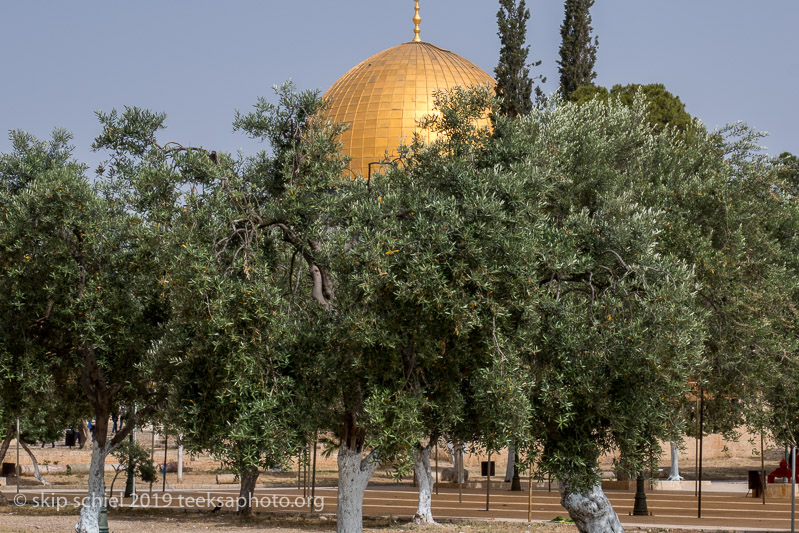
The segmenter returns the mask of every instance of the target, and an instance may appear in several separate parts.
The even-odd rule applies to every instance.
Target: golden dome
[[[451,52],[424,42],[408,42],[378,53],[354,67],[340,79],[324,94],[323,98],[330,101],[330,106],[326,112],[326,118],[334,122],[348,123],[350,127],[341,137],[344,153],[352,158],[350,168],[365,177],[369,175],[369,163],[383,161],[387,150],[390,158],[396,157],[396,151],[401,142],[409,143],[419,119],[433,112],[433,92],[459,86],[465,87],[489,83],[493,87],[496,83],[490,75],[469,61]],[[372,174],[381,168],[373,164]]]

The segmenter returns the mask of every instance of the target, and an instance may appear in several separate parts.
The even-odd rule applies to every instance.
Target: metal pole
[[[16,425],[16,493],[18,494],[20,491],[20,479],[21,475],[20,456],[20,420],[21,419],[17,418]]]
[[[134,470],[131,478],[131,493],[134,497],[136,494],[136,481],[135,470]],[[137,438],[137,427],[138,426],[134,425],[131,434],[131,442],[136,442]],[[134,403],[133,410],[133,416],[131,419],[131,423],[135,419],[136,411],[136,407]]]
[[[131,497],[136,494],[135,483],[135,469],[132,461],[129,461],[127,469],[126,482],[123,497]],[[134,426],[129,435],[129,440],[132,444],[136,442],[135,436],[136,428]],[[132,418],[126,407],[126,411],[125,428],[132,422]],[[151,491],[152,489],[152,483],[151,485]]]
[[[633,516],[649,516],[645,490],[645,481],[643,472],[643,468],[637,477],[636,484],[637,487],[634,502]]]
[[[315,499],[316,469],[317,469],[317,457],[318,435],[318,430],[315,430],[314,438],[313,453],[313,466],[312,477],[311,496],[311,500],[314,501]]]
[[[698,518],[701,519],[702,505],[702,470],[703,440],[703,423],[704,399],[703,388],[700,392],[699,430],[699,447],[698,470],[698,477],[697,481],[698,485]]]
[[[439,493],[439,475],[438,452],[438,441],[436,441],[435,446],[435,492],[437,496]]]
[[[154,465],[155,458],[154,454],[155,446],[155,428],[153,424],[152,428],[151,437],[151,461]],[[149,492],[152,493],[153,489],[153,483],[151,480],[149,488]]]
[[[299,452],[298,457],[297,468],[298,466],[298,472],[297,485],[298,491],[301,490],[302,486],[302,452]]]
[[[766,502],[766,481],[765,465],[764,452],[764,435],[761,431],[761,477],[762,502],[765,506]]]
[[[797,449],[794,445],[791,450],[792,452],[791,465],[791,533],[795,533],[795,508],[796,486],[796,455]]]
[[[694,472],[695,476],[695,497],[699,496],[698,495],[698,480],[699,472],[698,474],[699,456],[699,418],[697,415],[696,422],[695,456],[695,468]],[[698,414],[699,408],[699,399],[697,399],[696,410]]]
[[[162,488],[162,492],[165,492],[166,482],[167,459],[168,445],[168,436],[165,430],[164,439],[164,445],[165,449],[164,454],[163,473]]]
[[[532,515],[533,493],[533,467],[531,462],[529,466],[530,470],[529,475],[528,503],[528,523],[532,523]]]
[[[457,458],[456,461],[456,467],[457,469],[456,478],[458,482],[459,492],[459,503],[462,503],[462,491],[464,479],[463,478],[463,450],[462,445],[460,442],[457,444],[456,453]]]
[[[306,445],[305,452],[305,457],[304,478],[303,497],[307,499],[309,491],[309,481],[310,459],[310,448],[311,444],[310,442]]]
[[[491,471],[491,452],[488,453],[487,470],[486,496],[486,512],[490,511],[490,493]]]

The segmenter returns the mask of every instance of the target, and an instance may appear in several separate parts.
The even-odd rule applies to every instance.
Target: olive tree
[[[52,142],[40,142],[23,133],[13,133],[14,151],[2,157],[0,172],[4,192],[1,236],[3,305],[14,310],[15,319],[4,324],[4,330],[13,341],[5,346],[2,354],[14,362],[10,367],[17,376],[39,380],[57,402],[72,407],[97,423],[93,438],[87,504],[82,507],[77,532],[97,531],[98,512],[104,501],[104,466],[106,455],[116,448],[142,418],[150,415],[157,408],[168,373],[162,372],[161,361],[149,356],[151,345],[160,335],[166,304],[157,288],[159,246],[148,220],[127,210],[116,190],[92,185],[85,174],[85,167],[71,160],[67,134],[57,132]],[[113,408],[121,404],[140,407],[114,436],[109,436],[108,423]]]

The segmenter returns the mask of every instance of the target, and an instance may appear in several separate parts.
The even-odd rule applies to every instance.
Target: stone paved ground
[[[138,504],[129,499],[121,503],[121,508],[109,510],[109,521],[113,524],[112,531],[134,530],[163,532],[202,529],[261,531],[333,530],[336,497],[334,489],[317,489],[313,507],[323,517],[313,514],[303,503],[302,492],[295,489],[258,489],[252,504],[259,513],[257,520],[241,524],[234,515],[235,503],[227,503],[227,499],[234,500],[237,493],[233,488],[210,491],[177,491],[142,493]],[[714,531],[787,531],[790,523],[790,501],[771,500],[765,507],[760,501],[745,497],[745,493],[704,493],[702,519],[697,520],[696,499],[691,491],[658,491],[647,495],[650,517],[632,517],[633,492],[612,491],[608,494],[623,524],[630,528],[640,528],[644,531],[660,531],[664,528],[681,528],[684,532],[701,528]],[[485,513],[485,493],[474,489],[463,492],[462,503],[457,491],[442,489],[441,494],[433,496],[433,515],[441,521],[481,521],[489,526],[474,526],[473,530],[519,532],[528,530],[521,521],[526,521],[528,496],[503,490],[492,492],[491,512]],[[8,497],[16,503],[27,502],[24,507],[0,507],[0,531],[69,531],[68,525],[76,519],[75,499],[86,494],[74,489],[56,489],[50,493],[28,491]],[[364,510],[368,525],[392,526],[392,530],[403,527],[402,522],[414,514],[417,493],[409,487],[386,486],[367,489]],[[534,492],[533,519],[548,522],[559,516],[567,516],[560,504],[558,494],[537,488]],[[466,531],[461,524],[440,531]],[[64,501],[57,512],[54,497]],[[211,512],[217,505],[221,512]]]
[[[207,516],[164,513],[145,514],[127,513],[113,518],[109,529],[114,532],[139,531],[165,533],[181,533],[211,530],[239,533],[298,533],[310,531],[335,531],[335,523],[331,520],[263,517],[242,521],[231,515]],[[537,523],[530,525],[526,524],[493,522],[449,523],[434,527],[423,528],[404,523],[381,521],[366,522],[365,533],[425,532],[448,533],[575,533],[575,526]],[[0,533],[38,532],[45,533],[59,533],[71,531],[77,518],[76,514],[58,514],[28,510],[21,512],[8,512],[7,508],[0,511]],[[656,528],[640,529],[627,529],[629,532],[666,533],[673,530]],[[699,533],[699,530],[680,530],[680,533]]]

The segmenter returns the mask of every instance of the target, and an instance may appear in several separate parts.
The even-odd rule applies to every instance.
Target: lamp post
[[[762,502],[764,506],[766,503],[766,489],[767,483],[765,467],[764,448],[764,434],[761,430],[761,482]]]
[[[637,486],[634,504],[633,516],[649,516],[645,490],[645,480],[642,470],[637,477]]]
[[[164,433],[164,448],[165,446],[164,453],[163,471],[162,482],[163,480],[162,488],[162,492],[165,492],[166,486],[166,481],[167,463],[168,457],[167,459],[168,447],[168,436],[165,428]]]
[[[703,453],[703,444],[704,420],[703,416],[704,412],[704,393],[703,389],[700,389],[700,399],[699,422],[699,448],[698,471],[697,482],[698,504],[698,518],[701,519],[702,505],[702,478],[703,470],[702,472],[703,463],[702,459]]]
[[[490,509],[490,495],[491,473],[491,453],[489,450],[488,456],[486,476],[487,481],[486,482],[486,508],[485,510],[487,513]]]
[[[98,533],[109,533],[107,517],[107,507],[104,498],[104,502],[100,510],[98,518]]]

